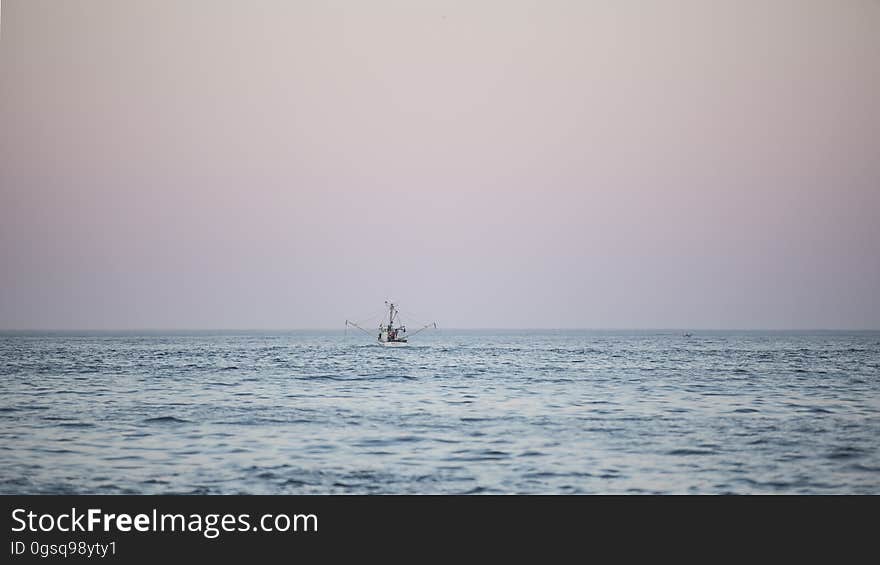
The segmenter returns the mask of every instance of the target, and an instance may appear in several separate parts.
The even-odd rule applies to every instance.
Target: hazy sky
[[[723,328],[880,328],[880,1],[870,0],[344,1],[3,1],[0,40],[0,328],[341,328],[345,319],[378,310],[387,296],[446,327]]]

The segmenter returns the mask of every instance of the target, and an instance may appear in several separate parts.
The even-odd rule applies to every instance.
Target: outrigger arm
[[[346,327],[350,325],[358,329],[371,336],[373,336],[373,332],[371,332],[367,330],[356,324],[356,323],[349,320],[346,320]]]
[[[436,321],[425,325],[419,329],[414,332],[410,333],[407,334],[407,338],[414,336],[426,329],[433,327],[435,330],[437,327]]]

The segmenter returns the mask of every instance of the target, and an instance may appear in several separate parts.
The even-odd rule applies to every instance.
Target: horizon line
[[[699,327],[536,327],[437,327],[436,331],[592,331],[664,331],[693,332],[697,331],[712,332],[746,331],[791,332],[801,331],[806,332],[873,332],[880,331],[880,327],[872,328],[829,328],[813,327],[809,328],[761,327],[748,328],[744,327],[719,328]],[[291,332],[314,331],[318,332],[333,331],[347,332],[347,328],[327,327],[263,327],[206,327],[200,328],[194,327],[180,328],[140,327],[137,328],[0,328],[0,333],[33,332],[176,332]]]

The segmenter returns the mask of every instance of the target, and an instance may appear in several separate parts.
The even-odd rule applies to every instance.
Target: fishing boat
[[[402,345],[408,343],[408,338],[413,336],[429,328],[437,328],[436,322],[429,322],[410,334],[407,334],[407,328],[400,318],[400,312],[396,305],[393,301],[386,300],[385,304],[388,310],[387,321],[384,315],[378,326],[378,342],[383,345]],[[357,323],[350,320],[346,320],[346,327],[351,326],[364,332],[370,335],[375,335]]]

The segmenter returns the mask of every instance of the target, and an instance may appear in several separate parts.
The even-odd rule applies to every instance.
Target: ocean
[[[0,332],[0,494],[445,494],[450,493],[581,494],[880,494],[880,332],[695,332],[690,338],[677,331],[441,331],[423,332],[404,347],[383,347],[364,334],[308,331],[178,332]]]

